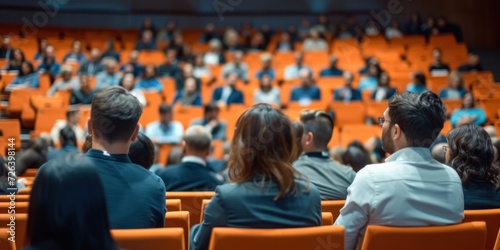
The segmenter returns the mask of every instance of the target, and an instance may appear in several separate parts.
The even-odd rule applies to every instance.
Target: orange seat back
[[[21,131],[21,125],[19,120],[15,119],[3,119],[5,120],[0,120],[0,130],[2,131],[4,140],[6,145],[8,149],[9,147],[9,143],[10,145],[14,144],[14,147],[17,151],[21,149],[21,141],[20,137]],[[14,139],[13,144],[12,141],[13,140],[9,141],[9,139],[13,139]],[[3,151],[2,154],[4,153]]]
[[[340,214],[340,210],[345,204],[345,200],[322,200],[321,202],[322,212],[328,212],[332,214],[333,221],[334,220],[336,220]]]
[[[28,213],[28,208],[29,204],[26,200],[26,202],[17,201],[17,200],[13,203],[14,205],[13,207],[10,201],[4,202],[0,202],[0,213],[3,214],[9,214],[9,211],[15,211],[15,213]]]
[[[117,229],[111,230],[111,233],[118,246],[123,249],[132,250],[141,250],[145,249],[152,250],[160,250],[169,249],[182,250],[186,249],[184,238],[184,229],[180,228],[149,228],[147,229]]]
[[[190,226],[192,226],[199,223],[201,214],[202,204],[203,199],[210,199],[214,196],[215,192],[207,191],[190,191],[188,192],[167,192],[166,195],[167,199],[180,199],[182,204],[182,209],[189,212],[190,218]]]
[[[16,250],[15,242],[10,240],[8,238],[15,239],[10,237],[12,237],[10,233],[9,232],[9,228],[5,228],[7,227],[3,228],[0,228],[0,249],[5,250]]]
[[[172,212],[167,212],[165,218],[165,228],[182,228],[184,231],[184,238],[186,249],[189,249],[189,243],[190,227],[189,216],[189,212],[185,211],[176,211]]]
[[[23,195],[15,195],[15,202],[29,202],[30,196],[25,194]],[[2,203],[6,203],[11,201],[11,197],[6,195],[1,195],[0,198],[0,204]]]
[[[24,213],[9,214],[1,213],[0,214],[0,225],[8,226],[11,227],[7,224],[11,223],[11,217],[15,217],[15,243],[16,249],[23,249],[26,245],[25,238],[26,240],[26,235],[27,223],[28,215]]]
[[[481,221],[486,222],[487,232],[485,248],[483,249],[493,249],[499,231],[500,225],[500,209],[486,209],[482,210],[465,210],[464,213],[465,216],[463,222]]]
[[[173,211],[182,211],[181,199],[166,199],[166,207],[168,212]]]
[[[331,213],[329,212],[323,212],[321,213],[322,215],[322,225],[325,226],[329,226],[333,225],[334,219]]]
[[[342,126],[346,124],[363,124],[365,119],[365,105],[361,102],[349,102],[347,103],[343,102],[331,102],[330,107],[335,113],[335,126]]]

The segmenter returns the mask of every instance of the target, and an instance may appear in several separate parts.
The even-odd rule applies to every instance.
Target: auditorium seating
[[[20,137],[21,133],[21,125],[19,120],[15,119],[2,119],[4,120],[0,120],[0,130],[2,131],[4,140],[8,146],[9,144],[13,144],[13,146],[16,150],[18,153],[21,148],[21,141]],[[13,142],[8,140],[10,139],[14,139],[14,143],[11,143]],[[1,152],[4,153],[7,155],[7,152]]]
[[[8,230],[10,229],[6,227],[3,228],[0,228],[0,249],[5,250],[16,250],[15,242],[9,240],[9,239],[11,236]]]
[[[344,206],[345,202],[345,200],[322,200],[321,202],[322,212],[328,212],[332,214],[333,220],[336,220],[340,214],[340,209]]]
[[[267,229],[254,229],[232,228],[214,228],[211,236],[209,250],[232,250],[236,248],[240,250],[249,250],[260,249],[264,250],[279,249],[301,250],[306,249],[344,249],[344,228],[340,226],[320,226],[318,227]]]
[[[29,195],[15,195],[15,202],[29,202]],[[5,195],[1,195],[0,198],[0,203],[9,202],[11,201],[10,196]]]
[[[441,226],[415,227],[395,227],[372,225],[368,225],[364,238],[362,250],[389,250],[393,249],[418,250],[426,249],[427,250],[458,249],[465,250],[484,250],[486,235],[486,224],[483,222],[470,222],[455,225]]]
[[[182,211],[181,199],[166,199],[166,203],[167,211]]]
[[[185,211],[178,211],[170,212],[170,211],[166,213],[165,218],[165,228],[182,228],[184,231],[184,244],[187,250],[189,248],[190,226],[189,216],[189,212]]]
[[[500,230],[497,236],[495,244],[493,249],[496,250],[500,250]]]
[[[10,211],[8,210],[14,210],[16,214],[17,213],[28,213],[28,209],[29,203],[27,202],[16,201],[15,204],[15,208],[10,208],[11,205],[10,202],[0,202],[0,213],[2,214],[6,214]]]
[[[500,209],[485,209],[483,210],[465,210],[464,213],[465,216],[463,222],[482,221],[486,222],[487,232],[485,250],[493,249],[499,230],[500,226]]]
[[[145,249],[152,250],[162,250],[166,249],[179,250],[187,250],[184,239],[184,230],[181,228],[154,228],[152,229],[119,229],[111,230],[111,233],[118,246],[123,249],[132,250],[141,250]]]
[[[11,216],[15,216],[15,230],[16,228],[15,235],[15,243],[16,249],[23,249],[26,245],[25,239],[26,235],[27,222],[28,216],[27,214],[18,213],[14,214],[10,214],[0,213],[0,225],[5,226],[3,225],[7,226],[11,221]]]
[[[203,199],[211,199],[216,192],[202,191],[192,191],[190,192],[166,192],[167,199],[180,199],[182,204],[182,209],[189,212],[190,218],[190,227],[200,222],[201,211]]]

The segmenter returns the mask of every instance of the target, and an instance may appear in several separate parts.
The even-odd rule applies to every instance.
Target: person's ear
[[[396,123],[393,127],[393,133],[392,131],[393,136],[393,140],[396,141],[401,139],[403,135],[403,133],[399,125],[397,124]]]
[[[306,144],[308,147],[312,146],[314,138],[314,136],[312,132],[309,132],[305,135],[307,136],[306,139]]]
[[[130,139],[132,142],[136,140],[139,132],[139,125],[137,124],[132,135],[131,139]]]
[[[93,135],[94,132],[93,129],[90,117],[87,121],[87,125],[88,133],[89,135]]]

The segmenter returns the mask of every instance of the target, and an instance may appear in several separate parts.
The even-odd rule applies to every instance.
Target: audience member
[[[159,144],[179,144],[182,140],[183,133],[184,129],[182,123],[173,120],[173,112],[172,107],[164,103],[159,106],[159,110],[160,120],[152,123],[148,124],[146,128],[145,133],[154,143]]]
[[[356,88],[354,88],[352,84],[353,84],[354,76],[351,71],[344,71],[343,74],[344,82],[344,87],[340,88],[334,90],[334,100],[337,101],[342,101],[346,102],[355,101],[360,101],[362,100],[362,96],[361,91]]]
[[[194,74],[194,68],[192,64],[186,63],[182,66],[182,70],[175,80],[176,88],[177,91],[182,91],[184,88],[186,79],[192,78],[195,80],[196,90],[196,91],[200,92],[201,90],[201,81],[200,79],[195,77]]]
[[[483,68],[481,64],[480,63],[480,58],[478,55],[474,54],[470,53],[472,54],[469,54],[468,63],[466,64],[461,65],[458,69],[459,72],[479,72],[483,71]]]
[[[61,67],[61,78],[54,83],[50,88],[47,93],[47,96],[53,96],[56,92],[69,90],[71,91],[79,88],[79,84],[78,79],[77,77],[73,77],[73,69],[71,65],[67,64],[66,64]]]
[[[209,45],[210,49],[206,54],[205,52],[204,58],[203,60],[205,64],[210,66],[213,65],[223,64],[226,62],[224,54],[222,52],[222,42],[218,39],[213,39],[209,40]]]
[[[242,51],[245,49],[244,48],[240,43],[240,39],[239,35],[237,31],[233,29],[227,29],[224,36],[224,40],[223,47],[225,51],[231,51],[229,52],[236,51]]]
[[[82,63],[86,61],[86,56],[84,52],[82,50],[82,45],[81,41],[77,40],[74,40],[71,49],[71,51],[66,54],[63,59],[63,63]]]
[[[487,209],[500,208],[500,192],[498,191],[500,187],[500,167],[494,164],[494,148],[489,135],[480,126],[470,124],[460,126],[454,129],[447,134],[448,145],[443,147],[446,152],[446,160],[447,164],[456,170],[461,179],[463,186],[464,203],[465,203],[464,209]]]
[[[147,64],[144,68],[143,74],[141,80],[138,81],[135,86],[134,89],[140,89],[143,91],[151,91],[162,92],[163,90],[163,85],[159,78],[158,79],[157,74],[156,67],[152,64]]]
[[[379,62],[377,58],[375,57],[366,57],[365,60],[365,66],[361,69],[359,70],[359,74],[364,75],[365,75],[369,74],[369,70],[370,66],[375,65],[375,66],[380,68]]]
[[[329,67],[322,70],[321,69],[320,76],[323,77],[329,77],[342,76],[344,73],[344,71],[338,68],[337,65],[338,59],[336,56],[332,55],[331,57],[330,55],[330,65]]]
[[[377,86],[373,92],[371,98],[375,101],[381,101],[390,99],[397,91],[396,89],[390,86],[390,80],[389,75],[385,72],[381,72],[378,78],[378,82]]]
[[[443,99],[460,99],[464,97],[467,92],[467,91],[464,86],[464,81],[463,76],[460,72],[456,71],[452,71],[448,77],[449,87],[441,90],[439,94],[439,97]]]
[[[369,156],[367,156],[367,150],[359,146],[349,145],[346,150],[342,157],[342,164],[349,166],[353,169],[353,171],[357,173],[358,172],[367,165],[371,164],[372,162]]]
[[[185,79],[184,87],[183,89],[178,91],[176,95],[172,104],[173,106],[177,103],[179,103],[183,106],[202,106],[202,102],[201,97],[199,93],[196,88],[196,82],[195,78],[190,77]]]
[[[126,64],[121,65],[120,70],[121,71],[125,73],[132,72],[135,77],[139,77],[142,73],[143,69],[143,67],[139,62],[138,58],[139,56],[139,52],[136,50],[134,50],[130,52],[129,58],[129,62],[125,63]]]
[[[155,147],[152,141],[143,133],[139,132],[135,141],[130,144],[130,148],[128,154],[128,158],[129,156],[131,162],[135,164],[139,165],[148,170],[152,167],[155,159]]]
[[[237,73],[239,80],[240,78],[243,82],[247,83],[249,79],[248,76],[248,70],[249,72],[248,66],[243,60],[244,55],[242,51],[236,50],[232,52],[233,60],[233,61],[224,65],[222,69],[223,78],[226,78],[229,73],[232,72]]]
[[[369,62],[367,75],[360,80],[359,85],[359,90],[361,91],[370,90],[368,91],[373,91],[377,88],[380,76],[381,76],[382,71],[379,65],[374,63],[370,63]]]
[[[170,167],[171,166],[180,164],[182,159],[184,155],[184,151],[183,147],[179,146],[173,146],[169,152],[165,164],[166,167]]]
[[[446,142],[446,139],[444,139],[445,141],[443,142],[434,143],[430,148],[431,154],[433,159],[439,162],[439,163],[446,164],[445,153],[443,150],[443,146],[447,146]]]
[[[222,177],[218,177],[215,173],[211,172],[209,168],[207,168],[207,158],[209,154],[212,137],[209,131],[205,127],[198,125],[189,127],[186,131],[182,144],[184,149],[184,156],[181,164],[168,167],[157,172],[158,176],[164,181],[167,191],[214,191],[216,187],[222,183]]]
[[[170,44],[175,41],[175,37],[181,35],[180,31],[178,30],[177,29],[177,25],[175,21],[171,20],[169,21],[168,21],[166,26],[165,29],[159,30],[161,31],[157,34],[156,39],[157,42],[161,42],[166,44]]]
[[[416,12],[412,12],[410,15],[410,18],[406,24],[405,29],[405,34],[412,35],[417,35],[422,34],[422,20],[420,15]]]
[[[156,36],[157,32],[157,30],[152,21],[150,18],[145,18],[143,22],[138,34],[139,34],[139,37],[143,37],[143,35],[146,31],[151,32],[152,38],[153,38]]]
[[[303,69],[307,69],[312,75],[312,70],[307,66],[303,64],[304,55],[303,52],[297,51],[294,53],[295,63],[286,67],[284,73],[284,80],[288,81],[294,79],[299,78],[299,72]]]
[[[195,55],[195,57],[193,67],[193,76],[197,78],[212,77],[212,72],[210,68],[206,66],[204,60],[203,61],[204,55],[205,54],[199,53]]]
[[[428,89],[426,83],[426,78],[425,74],[421,71],[416,71],[411,74],[411,81],[407,86],[406,91],[411,92],[418,93],[422,93],[429,90]]]
[[[56,59],[54,53],[55,49],[52,45],[48,45],[45,50],[45,54],[40,65],[38,66],[36,71],[42,74],[46,74],[50,76],[51,82],[59,75],[60,68],[60,64],[56,62]]]
[[[398,37],[402,37],[403,35],[403,33],[400,28],[399,22],[395,20],[394,19],[391,23],[391,25],[385,29],[385,37],[388,39],[396,38]]]
[[[301,112],[300,119],[304,127],[304,134],[302,138],[302,146],[304,154],[298,158],[293,165],[296,170],[304,175],[318,188],[322,200],[344,200],[347,195],[347,189],[353,181],[356,174],[352,169],[346,166],[338,164],[331,160],[328,153],[328,143],[333,134],[334,125],[333,120],[327,113],[317,110],[310,110]]]
[[[229,72],[225,77],[225,86],[215,88],[213,93],[212,102],[213,102],[220,106],[228,106],[232,104],[244,104],[244,97],[241,91],[236,88],[236,84],[238,80],[238,74],[235,72]]]
[[[437,29],[439,34],[452,33],[455,37],[456,41],[459,43],[463,42],[463,37],[461,29],[459,26],[448,22],[446,18],[442,16],[437,18]]]
[[[371,18],[366,24],[364,30],[365,34],[368,36],[378,36],[380,33],[380,28],[375,20],[376,19]]]
[[[280,88],[276,86],[273,86],[273,80],[270,75],[265,74],[260,77],[259,83],[259,87],[254,90],[254,104],[262,103],[266,103],[272,105],[276,107],[280,107],[281,105],[281,99]]]
[[[293,125],[296,139],[297,152],[297,156],[296,159],[298,159],[304,152],[302,145],[302,139],[304,135],[304,125],[299,121],[293,121],[292,124]]]
[[[301,23],[298,29],[298,34],[302,40],[304,39],[310,35],[310,31],[311,29],[309,20],[307,18],[303,18],[301,21]]]
[[[166,51],[173,50],[176,52],[176,59],[180,61],[181,60],[187,55],[184,55],[184,48],[185,46],[183,38],[181,34],[179,34],[174,36],[174,39],[168,46]]]
[[[439,32],[436,26],[436,22],[434,18],[435,17],[429,16],[424,24],[422,24],[421,29],[422,34],[428,39],[431,35],[435,35]]]
[[[60,149],[54,150],[49,150],[47,154],[47,159],[48,161],[61,158],[71,154],[72,155],[76,155],[80,153],[80,149],[77,146],[77,142],[75,133],[71,127],[67,126],[60,130],[59,135],[59,140],[61,147]]]
[[[88,76],[93,76],[102,71],[103,71],[104,67],[101,63],[101,57],[100,52],[98,48],[93,48],[90,53],[90,58],[81,64],[78,71],[79,75],[84,73],[90,75]]]
[[[194,120],[190,123],[190,127],[192,126],[199,125],[203,126],[210,132],[213,139],[216,140],[226,140],[227,123],[219,119],[219,114],[220,110],[218,106],[212,103],[211,103],[204,106],[204,117],[200,119]]]
[[[63,128],[68,126],[72,128],[76,136],[77,140],[78,143],[82,143],[85,141],[85,137],[83,129],[79,126],[81,117],[80,113],[78,109],[69,109],[66,113],[66,119],[64,120],[57,120],[53,126],[51,130],[50,135],[52,140],[55,144],[59,144],[59,138],[60,132]]]
[[[36,61],[40,61],[43,59],[45,52],[46,48],[49,44],[47,39],[45,38],[38,38],[37,40],[38,50],[37,48],[37,53],[35,54],[34,59]]]
[[[280,39],[277,44],[276,47],[277,52],[289,52],[294,50],[294,42],[291,37],[289,32],[282,32],[280,38]]]
[[[141,228],[164,227],[166,209],[165,202],[165,186],[159,177],[142,167],[131,162],[128,154],[131,142],[137,138],[139,128],[138,121],[142,113],[141,103],[123,88],[116,86],[104,88],[94,96],[91,109],[91,115],[88,125],[89,132],[92,136],[92,148],[86,153],[86,157],[94,163],[104,187],[110,224],[112,229],[129,228]]]
[[[217,40],[222,41],[222,39],[220,35],[216,32],[215,25],[212,23],[207,23],[205,27],[205,31],[200,38],[200,42],[205,43],[209,43],[212,39],[216,39]]]
[[[120,53],[116,51],[115,47],[115,43],[113,39],[108,39],[105,44],[105,48],[101,56],[100,60],[102,60],[105,58],[113,58],[115,61],[120,62]]]
[[[39,87],[39,78],[38,73],[34,71],[33,65],[29,62],[28,61],[24,61],[21,66],[21,69],[18,75],[14,79],[4,90],[5,92],[9,92],[15,89],[20,88],[32,88],[34,89]]]
[[[27,249],[73,249],[77,250],[90,249],[118,249],[111,235],[106,199],[103,187],[96,170],[91,162],[81,158],[67,157],[56,161],[52,161],[43,166],[38,172],[31,192],[28,211],[29,215],[26,232],[26,239]]]
[[[441,49],[437,48],[436,48],[432,51],[433,61],[429,67],[429,73],[433,76],[444,76],[448,75],[450,71],[450,67],[445,63],[442,60],[442,53]]]
[[[257,71],[256,75],[255,75],[257,79],[260,79],[264,76],[262,75],[266,75],[272,79],[270,80],[274,80],[276,78],[274,69],[272,67],[272,55],[268,53],[267,53],[260,55],[260,59],[262,64],[262,68],[258,71]]]
[[[120,81],[119,86],[123,87],[126,90],[136,98],[143,107],[146,106],[147,102],[142,89],[139,88],[135,88],[136,82],[134,75],[134,74],[129,72],[124,74]]]
[[[8,60],[8,64],[7,65],[4,69],[8,71],[15,71],[20,72],[21,70],[22,64],[25,60],[25,56],[22,50],[21,50],[17,48],[13,50],[11,58],[11,59]]]
[[[345,23],[343,22],[339,24],[337,28],[335,37],[342,40],[343,39],[350,39],[354,38],[354,33],[352,33],[349,29],[348,25]]]
[[[357,173],[354,181],[348,189],[348,195],[345,206],[340,210],[340,215],[334,224],[343,225],[345,229],[345,250],[355,250],[359,235],[361,243],[367,226],[372,224],[396,226],[417,226],[446,225],[460,223],[464,217],[463,211],[464,207],[460,178],[452,169],[432,159],[429,147],[442,129],[446,116],[445,110],[441,101],[438,96],[431,92],[426,92],[419,94],[406,92],[400,95],[397,94],[389,100],[387,109],[379,119],[379,123],[382,127],[382,141],[383,147],[391,156],[385,159],[385,163],[369,165]]]
[[[375,136],[369,138],[363,145],[366,150],[371,153],[371,156],[372,162],[380,163],[383,162],[384,157],[385,159],[386,154],[385,150],[383,148],[382,141],[379,137]]]
[[[110,86],[117,86],[119,83],[121,76],[121,75],[117,70],[117,62],[112,59],[105,61],[104,64],[105,70],[101,72],[97,73],[96,78],[95,76],[96,85],[96,89],[99,90],[103,89]]]
[[[90,105],[94,96],[96,92],[96,90],[91,88],[90,85],[89,80],[89,76],[86,74],[81,74],[79,77],[79,88],[75,89],[73,89],[71,94],[70,101],[70,105],[81,104],[86,105]]]
[[[321,93],[319,88],[315,85],[313,80],[311,71],[307,69],[302,69],[299,74],[300,80],[302,85],[294,88],[291,93],[291,101],[297,101],[302,104],[306,105],[312,101],[321,99]]]
[[[318,22],[314,27],[313,25],[313,29],[315,29],[322,35],[323,35],[330,31],[330,24],[327,16],[325,15],[319,15],[318,18]]]
[[[135,50],[139,51],[146,50],[157,50],[153,32],[149,30],[146,30],[142,33],[141,38],[136,44],[135,49]]]
[[[257,32],[252,35],[250,40],[246,48],[246,51],[252,53],[254,53],[264,51],[266,50],[267,46],[264,36],[261,32]]]
[[[40,136],[34,139],[29,142],[25,149],[24,149],[18,154],[16,156],[15,166],[16,166],[15,170],[16,176],[20,176],[28,169],[37,169],[41,167],[47,160],[47,154],[50,144],[50,138]]]
[[[21,180],[16,178],[16,185],[14,186],[12,182],[11,183],[13,177],[9,176],[11,165],[10,163],[8,166],[3,157],[2,158],[0,154],[0,195],[8,195],[17,194],[20,189],[25,189],[26,187],[22,182]],[[15,162],[14,165],[15,167]]]
[[[464,124],[468,124],[483,125],[487,120],[485,112],[482,108],[475,105],[475,101],[473,95],[470,93],[466,93],[462,99],[462,107],[459,109],[455,109],[452,113],[450,120],[453,127],[459,126]]]
[[[204,218],[200,224],[193,226],[191,233],[191,245],[193,250],[208,249],[211,234],[214,227],[271,228],[307,227],[321,225],[321,211],[320,196],[316,187],[308,183],[292,166],[297,154],[295,133],[291,121],[280,111],[266,104],[257,104],[243,113],[238,120],[228,163],[228,175],[232,183],[218,186],[215,195],[205,209]]]
[[[13,56],[13,49],[11,44],[11,40],[9,36],[7,35],[3,35],[2,38],[2,42],[0,46],[0,59],[4,59],[8,60],[12,58]]]
[[[326,41],[322,38],[321,39],[319,31],[314,28],[310,30],[310,37],[304,40],[303,50],[307,52],[314,51],[327,51],[328,49],[328,45]]]

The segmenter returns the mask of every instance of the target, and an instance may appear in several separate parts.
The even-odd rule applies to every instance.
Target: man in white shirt
[[[50,134],[52,139],[55,144],[59,144],[59,136],[60,130],[61,130],[67,126],[71,127],[75,133],[76,137],[78,143],[83,143],[85,140],[85,134],[83,130],[79,124],[80,122],[81,117],[80,113],[78,109],[71,109],[67,111],[66,116],[66,120],[57,120],[53,127],[52,128]]]
[[[104,62],[105,64],[105,70],[101,72],[96,75],[96,89],[98,90],[103,89],[110,86],[116,86],[118,85],[121,78],[121,74],[117,71],[117,62],[113,59],[109,59],[108,61]]]
[[[443,127],[446,114],[441,101],[437,95],[431,92],[424,92],[420,94],[406,92],[400,95],[396,95],[389,100],[388,108],[379,119],[379,123],[382,127],[382,144],[385,151],[391,154],[382,164],[368,165],[358,172],[353,182],[349,188],[345,206],[340,211],[340,215],[334,224],[345,226],[345,250],[355,250],[358,239],[362,242],[367,225],[408,226],[423,226],[444,225],[460,223],[463,218],[464,202],[461,181],[455,170],[434,160],[431,155],[429,148]]]
[[[177,121],[173,121],[173,114],[172,107],[164,103],[159,106],[160,121],[153,122],[147,125],[145,133],[154,143],[159,144],[179,144],[182,140],[184,129],[182,123]]]
[[[238,78],[244,82],[248,82],[248,65],[242,61],[244,56],[243,51],[239,50],[232,52],[233,62],[225,64],[223,67],[222,72],[223,75],[222,78],[225,78],[229,73],[234,72],[238,74]]]
[[[327,51],[328,49],[328,45],[326,41],[322,38],[320,36],[319,31],[315,29],[311,29],[309,38],[305,39],[303,47],[304,52],[305,51]]]
[[[307,69],[312,75],[312,70],[307,66],[303,64],[303,59],[304,56],[302,52],[298,51],[294,53],[295,59],[295,63],[286,67],[284,73],[284,79],[286,80],[290,80],[295,79],[299,77],[299,72],[303,69]]]

